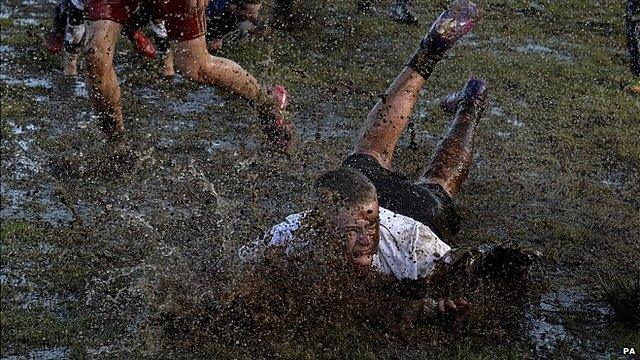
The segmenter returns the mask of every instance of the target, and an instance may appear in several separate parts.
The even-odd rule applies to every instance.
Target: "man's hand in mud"
[[[455,317],[466,314],[471,306],[471,303],[463,299],[453,300],[445,298],[440,298],[437,300],[430,298],[425,298],[417,301],[412,301],[405,306],[402,318],[402,321],[405,326],[410,326],[415,322],[421,320],[426,320],[432,318],[444,316],[455,316]]]
[[[454,300],[442,298],[439,298],[437,302],[438,312],[442,314],[460,314],[465,313],[470,309],[471,303],[463,299]]]

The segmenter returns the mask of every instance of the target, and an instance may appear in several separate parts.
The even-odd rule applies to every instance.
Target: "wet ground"
[[[223,51],[264,81],[282,83],[291,90],[299,142],[290,156],[263,150],[255,113],[226,93],[178,79],[159,79],[157,64],[138,58],[123,40],[116,59],[129,137],[137,158],[132,164],[106,164],[105,144],[89,105],[83,78],[63,78],[58,58],[47,54],[41,45],[54,3],[10,0],[0,4],[2,119],[1,127],[2,311],[2,359],[54,359],[85,356],[97,358],[166,356],[163,336],[152,328],[148,318],[155,308],[171,305],[171,300],[153,289],[163,279],[188,293],[216,291],[225,283],[204,284],[208,268],[235,270],[234,251],[288,214],[309,208],[307,193],[312,179],[325,169],[335,167],[348,151],[368,112],[413,49],[426,24],[439,10],[437,3],[415,2],[422,21],[420,28],[392,23],[386,16],[384,1],[371,14],[355,14],[352,2],[338,1],[321,8],[308,4],[313,17],[306,30],[275,34]],[[442,356],[503,358],[619,358],[623,347],[640,346],[640,336],[612,321],[611,310],[599,297],[597,273],[628,275],[640,270],[640,178],[640,98],[621,90],[633,81],[625,52],[622,5],[611,0],[587,5],[580,1],[561,2],[493,1],[479,5],[485,10],[485,21],[443,61],[421,96],[411,126],[398,150],[395,168],[415,177],[423,167],[449,118],[438,107],[438,98],[462,86],[469,73],[486,79],[491,86],[491,102],[479,130],[474,169],[456,201],[464,220],[459,242],[475,244],[509,241],[542,249],[546,258],[539,272],[544,291],[526,306],[521,336],[478,342],[472,337],[451,338],[428,346],[452,349]],[[421,345],[387,344],[367,347],[358,357],[424,357],[435,352]],[[307,352],[284,353],[290,358]]]

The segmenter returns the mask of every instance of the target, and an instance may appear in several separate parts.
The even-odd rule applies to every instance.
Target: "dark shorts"
[[[142,5],[147,6],[153,11],[153,15],[155,19],[164,19],[169,39],[176,41],[185,41],[194,39],[204,35],[206,26],[205,18],[206,0],[87,0],[86,4],[86,8],[88,19],[92,21],[103,20],[108,20],[124,24],[128,22],[138,7]]]
[[[449,241],[458,233],[460,225],[460,217],[456,211],[452,198],[439,184],[417,184],[402,175],[383,168],[374,157],[364,154],[353,154],[343,161],[342,165],[358,171],[367,176],[376,188],[379,200],[379,205],[389,210],[412,218],[424,224],[433,230],[442,240]]]

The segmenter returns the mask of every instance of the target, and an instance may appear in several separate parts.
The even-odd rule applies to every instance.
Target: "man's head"
[[[359,266],[371,266],[373,255],[377,252],[379,241],[379,208],[376,190],[373,184],[363,175],[356,171],[344,167],[323,174],[316,180],[314,187],[318,210],[331,224],[337,231],[339,236],[345,240],[344,253],[350,261]]]

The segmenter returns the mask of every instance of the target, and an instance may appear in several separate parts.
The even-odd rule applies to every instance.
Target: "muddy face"
[[[340,235],[345,239],[344,253],[349,261],[358,266],[367,267],[372,264],[373,256],[378,251],[379,239],[379,228],[380,224],[378,200],[359,206],[337,214],[336,221]]]

